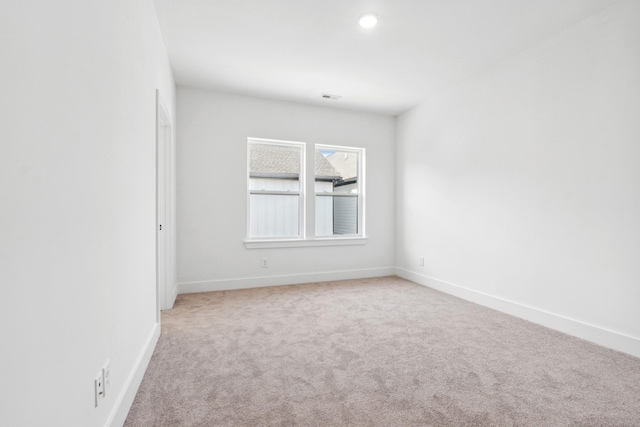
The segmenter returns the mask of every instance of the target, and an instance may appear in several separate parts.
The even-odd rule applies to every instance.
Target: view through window
[[[301,175],[303,152],[303,144],[268,143],[264,142],[250,141],[249,146],[249,237],[298,237],[301,233],[300,227],[301,199]]]
[[[360,152],[327,146],[316,146],[315,182],[316,200],[316,236],[348,235],[358,235],[358,219],[360,186],[359,178]]]
[[[248,234],[249,238],[291,239],[304,237],[303,225],[307,220],[315,224],[315,237],[348,236],[361,236],[363,219],[363,177],[364,149],[323,145],[314,146],[313,166],[305,163],[305,143],[299,143],[252,139],[248,141],[249,184],[249,207]],[[315,196],[315,211],[308,218],[304,218],[304,213],[305,169],[312,175],[308,178],[314,180]]]

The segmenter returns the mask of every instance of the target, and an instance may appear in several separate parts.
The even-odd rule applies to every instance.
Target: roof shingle
[[[261,177],[275,176],[280,177],[293,177],[299,175],[300,171],[300,149],[296,147],[280,145],[258,144],[249,144],[250,156],[250,176]],[[315,150],[316,178],[327,179],[341,179],[340,174],[327,160],[320,152]]]

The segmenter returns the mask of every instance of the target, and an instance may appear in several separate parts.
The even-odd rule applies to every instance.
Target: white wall
[[[158,87],[168,105],[174,106],[174,86],[151,0],[85,1],[55,1],[4,2],[0,9],[0,53],[2,57],[0,117],[3,133],[0,160],[0,278],[3,293],[0,305],[2,379],[0,383],[0,426],[103,426],[115,416],[118,425],[118,402],[127,402],[126,388],[142,355],[157,335],[155,305],[155,91]],[[98,408],[94,408],[93,379],[107,359],[111,360],[112,386]]]
[[[640,356],[640,1],[623,1],[487,71],[484,75],[428,101],[399,117],[397,167],[397,259],[400,273],[422,283],[517,314]],[[418,257],[425,256],[425,267],[418,267]]]
[[[395,117],[310,106],[180,87],[177,96],[178,145],[177,152],[178,279],[182,291],[205,290],[322,279],[329,277],[345,277],[355,270],[360,275],[389,274],[394,264],[394,151]],[[367,245],[299,248],[248,249],[243,245],[247,232],[246,211],[247,137],[252,137],[322,144],[363,147],[367,149],[367,233],[369,240]],[[269,257],[269,268],[261,268],[262,257]],[[326,275],[335,272],[339,275]]]

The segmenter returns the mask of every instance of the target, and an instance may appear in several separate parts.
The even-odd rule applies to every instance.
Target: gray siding
[[[353,197],[333,197],[334,211],[334,234],[340,235],[341,234],[358,234],[358,196]]]

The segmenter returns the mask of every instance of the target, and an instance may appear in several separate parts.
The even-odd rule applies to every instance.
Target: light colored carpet
[[[161,337],[125,425],[132,426],[599,426],[640,426],[640,359],[610,350],[394,277],[230,291],[179,295],[174,309],[163,312]]]

